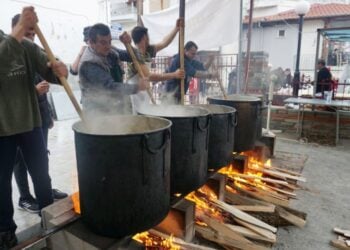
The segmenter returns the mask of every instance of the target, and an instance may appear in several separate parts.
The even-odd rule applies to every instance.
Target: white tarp
[[[185,27],[185,42],[191,40],[195,42],[199,46],[199,50],[214,49],[224,45],[238,43],[240,19],[239,21],[240,7],[240,0],[221,0],[217,1],[209,0],[186,0],[185,17],[186,22]],[[179,15],[179,7],[178,5],[171,8],[158,12],[142,16],[144,26],[148,28],[151,41],[151,43],[155,43],[161,41],[174,27]],[[165,49],[158,54],[164,55],[172,55],[178,52],[178,38],[175,38],[173,42]]]

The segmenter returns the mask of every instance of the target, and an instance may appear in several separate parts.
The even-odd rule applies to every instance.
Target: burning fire
[[[73,203],[73,206],[75,213],[80,214],[81,214],[80,203],[80,201],[79,192],[74,192],[76,193],[72,194],[71,198]]]
[[[203,226],[206,226],[206,224],[199,220],[201,214],[204,214],[211,217],[216,219],[222,222],[224,221],[224,218],[222,212],[215,207],[216,206],[211,205],[210,201],[215,200],[219,199],[218,198],[214,191],[211,189],[206,185],[205,185],[196,191],[192,192],[186,196],[186,200],[187,199],[196,203],[196,216],[197,220],[196,223]]]
[[[177,245],[173,243],[173,237],[171,236],[167,239],[154,235],[148,232],[145,232],[137,234],[132,238],[135,240],[143,244],[146,248],[146,249],[150,249],[169,250],[180,250],[181,248]]]

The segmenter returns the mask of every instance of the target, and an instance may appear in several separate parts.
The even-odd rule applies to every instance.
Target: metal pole
[[[245,89],[244,93],[247,94],[248,90],[249,72],[250,63],[251,37],[252,30],[253,24],[252,18],[253,18],[254,0],[250,0],[249,20],[249,24],[247,36],[247,49],[246,53],[245,70],[245,79],[244,77],[245,83]]]
[[[185,70],[185,64],[184,59],[185,61],[184,54],[184,39],[185,33],[184,26],[182,26],[180,27],[179,36],[179,48],[180,64],[180,68],[181,70]],[[184,98],[185,94],[185,79],[181,79],[180,92],[180,102],[183,106],[185,102]],[[185,0],[180,0],[179,11],[179,17],[182,18],[184,23],[185,23]]]
[[[143,0],[137,0],[137,25],[139,26],[143,26],[142,20],[141,17],[143,14]]]
[[[317,64],[319,57],[320,41],[321,34],[319,29],[318,31],[317,29],[317,37],[316,50],[315,61],[314,78],[313,94],[313,98],[314,98],[316,93],[317,79]]]
[[[237,73],[236,88],[236,92],[238,95],[241,91],[242,73],[242,44],[243,38],[242,40],[243,32],[243,0],[240,0],[240,18],[239,37],[238,53],[237,58],[237,68],[236,66]]]
[[[300,68],[299,70],[300,62],[300,55],[301,47],[302,33],[303,25],[304,15],[299,15],[299,24],[298,39],[298,43],[296,60],[296,64],[293,81],[293,95],[294,97],[298,97],[299,88],[300,84]]]

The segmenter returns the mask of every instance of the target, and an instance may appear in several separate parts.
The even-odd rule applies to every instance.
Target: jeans
[[[46,145],[45,145],[41,128],[34,128],[32,131],[14,135],[0,137],[0,219],[0,232],[11,231],[16,231],[16,225],[13,219],[14,211],[12,200],[12,175],[18,146],[21,149],[23,158],[27,164],[28,171],[31,176],[34,186],[34,190],[40,209],[41,209],[53,203],[51,180],[48,173],[48,158]]]
[[[18,188],[20,196],[20,199],[28,199],[32,197],[31,193],[30,193],[28,180],[27,169],[27,165],[25,161],[24,162],[23,154],[20,148],[18,148],[15,160],[14,170],[14,174]],[[42,128],[42,130],[44,141],[46,147],[47,149],[48,139],[48,128]]]

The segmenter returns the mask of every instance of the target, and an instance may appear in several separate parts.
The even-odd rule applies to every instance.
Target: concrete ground
[[[307,178],[307,183],[303,184],[305,190],[298,191],[298,200],[292,202],[292,207],[303,211],[307,213],[307,223],[304,229],[294,227],[280,228],[278,232],[278,241],[274,249],[313,250],[333,249],[329,244],[329,240],[337,238],[331,231],[333,227],[342,227],[350,230],[350,141],[341,141],[337,147],[328,147],[311,144],[304,144],[294,140],[295,135],[291,135],[277,134],[278,138],[276,146],[276,150],[309,155],[302,174]],[[55,122],[55,126],[49,133],[50,165],[50,171],[53,187],[69,193],[77,190],[76,167],[74,145],[74,134],[71,128],[73,120]],[[17,231],[22,239],[24,234],[19,233],[40,222],[39,217],[17,209],[15,209],[15,219],[18,225]],[[16,204],[18,200],[18,193],[14,180],[13,183],[13,191],[14,203]]]

